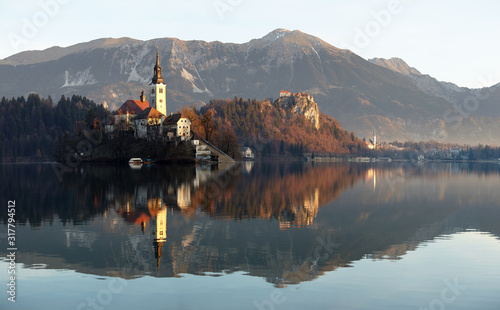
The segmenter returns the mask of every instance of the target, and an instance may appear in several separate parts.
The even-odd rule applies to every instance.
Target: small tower
[[[143,90],[140,97],[140,101],[142,102],[146,102],[146,98],[145,93]]]
[[[166,116],[167,115],[166,102],[166,85],[163,80],[161,73],[161,68],[159,60],[159,54],[157,50],[156,60],[156,64],[154,68],[154,75],[151,84],[152,84],[151,95],[151,106]]]
[[[376,149],[377,147],[377,137],[375,133],[375,131],[373,131],[373,148]]]

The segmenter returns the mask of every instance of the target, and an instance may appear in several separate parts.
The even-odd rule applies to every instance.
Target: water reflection
[[[500,229],[495,219],[499,219],[500,181],[498,165],[469,165],[431,164],[420,166],[390,164],[318,165],[281,163],[275,164],[246,163],[227,168],[191,166],[130,168],[110,166],[82,166],[59,183],[49,165],[2,166],[2,197],[18,197],[17,219],[26,225],[17,231],[23,242],[19,246],[19,261],[34,268],[43,264],[52,269],[69,269],[96,275],[132,278],[150,275],[157,277],[176,277],[185,274],[216,274],[240,271],[263,278],[278,287],[313,280],[325,273],[364,258],[397,260],[417,247],[423,241],[471,228],[500,235]],[[5,224],[6,210],[2,210],[2,219]]]

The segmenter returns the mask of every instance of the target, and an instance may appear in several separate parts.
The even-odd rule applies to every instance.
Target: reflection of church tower
[[[151,105],[157,110],[162,113],[166,116],[167,111],[166,106],[166,86],[162,77],[161,71],[161,67],[159,61],[159,55],[157,51],[156,64],[154,68],[154,76],[151,83],[152,84],[151,97]]]
[[[162,207],[162,208],[156,215],[151,217],[151,235],[155,251],[155,257],[157,261],[157,267],[158,271],[159,271],[162,254],[162,248],[167,239],[167,211],[166,207]]]
[[[376,171],[372,168],[371,168],[367,170],[365,179],[368,180],[372,180],[373,182],[373,191],[375,191],[376,187],[376,181],[377,183],[376,176]]]

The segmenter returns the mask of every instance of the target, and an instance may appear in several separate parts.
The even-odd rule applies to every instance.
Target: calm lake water
[[[500,164],[339,164],[245,163],[231,167],[156,166],[133,169],[127,166],[81,166],[59,179],[50,164],[0,165],[1,186],[0,281],[2,288],[0,309],[363,309],[500,309]],[[8,200],[16,200],[16,304],[7,301],[9,285],[7,239]]]

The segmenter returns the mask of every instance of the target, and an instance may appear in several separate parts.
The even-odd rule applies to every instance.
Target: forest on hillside
[[[268,100],[257,100],[234,98],[213,100],[199,110],[186,106],[181,112],[191,120],[193,132],[210,141],[232,157],[239,159],[241,146],[249,146],[261,157],[287,156],[300,158],[305,153],[328,154],[357,154],[365,149],[365,144],[352,133],[343,130],[338,122],[325,114],[320,114],[320,127],[318,131],[303,115],[295,114],[291,118],[281,107],[274,105]],[[0,104],[0,161],[45,161],[54,159],[57,142],[71,137],[83,129],[93,129],[102,130],[102,126],[108,119],[110,115],[109,111],[85,97],[74,95],[70,98],[63,96],[55,103],[50,96],[42,99],[38,94],[30,94],[28,98],[22,97],[9,99],[2,97]]]
[[[273,104],[268,100],[243,99],[234,97],[234,99],[222,99],[212,100],[198,111],[195,107],[184,107],[180,112],[191,120],[193,131],[215,144],[221,146],[223,151],[231,153],[233,147],[227,143],[237,142],[238,146],[249,146],[263,157],[286,156],[294,156],[301,157],[305,153],[328,154],[359,154],[366,151],[366,144],[352,133],[342,129],[338,121],[325,114],[320,113],[320,129],[315,129],[312,123],[301,114],[287,114],[285,110],[278,105]]]
[[[105,120],[110,113],[102,105],[98,105],[85,97],[73,95],[70,99],[63,96],[55,103],[51,97],[42,98],[37,94],[30,94],[27,99],[23,96],[10,99],[3,97],[0,102],[0,161],[14,161],[21,158],[27,160],[48,160],[52,158],[56,141],[66,135],[72,135],[79,126],[93,127],[99,125],[96,120]]]
[[[393,142],[392,145],[404,150],[385,148],[378,150],[367,150],[364,142],[351,133],[344,130],[336,120],[322,113],[319,115],[320,125],[319,129],[315,129],[312,123],[302,115],[287,112],[279,105],[267,100],[244,99],[236,97],[232,99],[222,99],[212,100],[200,109],[186,106],[180,112],[191,120],[193,132],[209,141],[237,160],[241,155],[240,150],[242,146],[250,146],[259,158],[302,158],[303,154],[330,155],[358,155],[374,157],[383,156],[402,159],[411,159],[420,153],[429,159],[496,160],[500,158],[500,148],[486,145],[470,146],[461,146],[457,144],[443,144],[432,141],[424,142]],[[57,142],[74,140],[78,142],[78,135],[83,129],[101,132],[105,123],[109,120],[110,111],[85,97],[74,95],[70,98],[63,96],[56,102],[50,97],[42,98],[37,94],[30,94],[27,98],[23,97],[8,99],[3,97],[0,102],[0,162],[29,161],[45,161],[57,159],[57,155],[65,144]],[[449,157],[449,152],[452,148],[461,150],[455,156]]]

